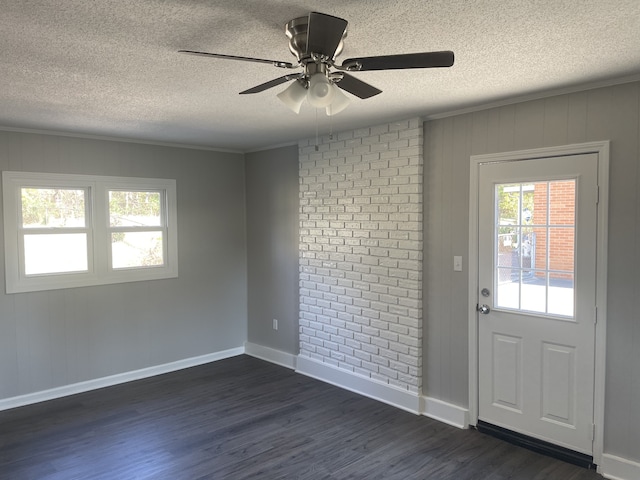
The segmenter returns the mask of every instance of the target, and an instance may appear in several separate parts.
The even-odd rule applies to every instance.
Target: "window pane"
[[[520,307],[520,284],[519,271],[516,269],[508,269],[498,268],[497,272],[499,280],[495,294],[495,298],[496,306],[504,308],[519,309]]]
[[[531,185],[523,185],[522,188],[521,211],[521,215],[520,217],[522,225],[531,225],[533,222],[533,217],[535,209],[535,204],[534,206],[536,190],[537,185],[529,184]]]
[[[532,237],[532,266],[537,269],[547,269],[547,243],[548,229],[545,227],[534,227]]]
[[[532,312],[545,313],[546,311],[546,272],[536,271],[527,275],[523,275],[522,292],[522,300],[521,309]]]
[[[548,308],[550,313],[560,315],[568,316],[572,317],[574,308],[574,275],[568,273],[564,274],[556,273],[549,273],[549,291]]]
[[[81,189],[25,188],[21,188],[21,202],[22,224],[23,228],[38,228],[85,227],[85,190]]]
[[[517,227],[505,226],[499,226],[498,229],[497,240],[498,266],[503,267],[518,266],[518,259],[517,242],[519,229]]]
[[[28,234],[24,236],[25,275],[78,272],[88,271],[87,233],[75,233],[73,234]]]
[[[575,180],[563,181],[550,182],[550,199],[552,207],[550,210],[550,225],[575,225]]]
[[[146,231],[144,232],[114,232],[111,234],[112,256],[112,268],[116,269],[136,267],[145,267],[160,266],[164,265],[163,250],[163,235],[161,231]]]
[[[498,197],[498,221],[499,225],[515,225],[519,223],[520,188],[520,184],[511,185],[497,185]]]
[[[160,192],[144,191],[109,191],[109,206],[110,226],[114,227],[123,226],[131,227],[146,226],[161,226],[161,197]]]
[[[532,216],[531,223],[535,225],[547,225],[548,189],[548,182],[539,182],[534,184],[533,205],[529,207],[532,209]]]
[[[570,272],[574,272],[574,256],[575,230],[572,226],[565,228],[549,228],[550,243],[549,248],[549,269]]]

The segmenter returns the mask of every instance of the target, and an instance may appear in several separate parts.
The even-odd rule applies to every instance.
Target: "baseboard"
[[[458,428],[465,429],[469,428],[469,422],[468,417],[469,413],[468,409],[463,408],[447,402],[428,397],[423,397],[424,405],[421,413],[428,417]]]
[[[416,394],[372,379],[361,375],[326,364],[302,355],[298,354],[296,372],[325,382],[379,401],[410,412],[416,414],[420,414],[420,396]]]
[[[32,404],[106,387],[155,376],[236,356],[244,353],[244,347],[227,350],[190,358],[155,366],[72,384],[0,400],[0,411]]]
[[[296,356],[282,351],[249,342],[245,342],[245,354],[291,369],[296,369]]]
[[[631,480],[640,479],[640,463],[636,462],[620,457],[603,453],[601,463],[598,467],[598,472],[606,478],[613,480]]]

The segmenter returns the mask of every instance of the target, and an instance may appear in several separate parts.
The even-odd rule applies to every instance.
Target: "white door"
[[[478,256],[478,367],[478,418],[483,421],[589,455],[593,453],[596,262],[597,209],[598,193],[597,186],[598,158],[597,153],[548,158],[482,164],[479,169]]]

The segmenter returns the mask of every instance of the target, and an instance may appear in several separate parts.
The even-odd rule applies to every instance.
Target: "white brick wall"
[[[300,354],[419,394],[421,386],[422,296],[422,168],[422,126],[419,118],[345,132],[321,138],[317,147],[315,138],[299,142],[300,184]]]

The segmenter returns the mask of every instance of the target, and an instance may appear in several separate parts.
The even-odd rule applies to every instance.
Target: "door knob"
[[[485,304],[481,305],[477,305],[477,307],[476,308],[479,313],[483,314],[487,315],[486,314],[490,313],[491,310],[489,306]]]

